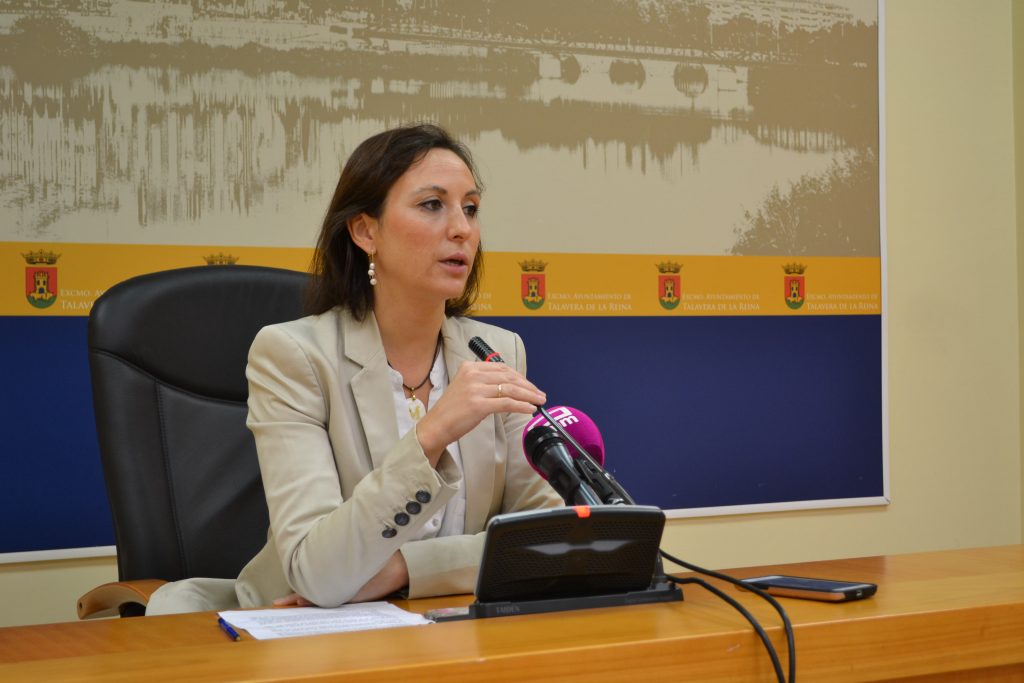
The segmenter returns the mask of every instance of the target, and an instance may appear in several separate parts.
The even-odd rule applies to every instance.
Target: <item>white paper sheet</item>
[[[311,607],[232,611],[219,612],[219,616],[237,629],[244,629],[255,639],[267,639],[397,627],[402,626],[430,624],[434,623],[418,614],[405,611],[387,602],[373,602],[346,605],[329,609]]]

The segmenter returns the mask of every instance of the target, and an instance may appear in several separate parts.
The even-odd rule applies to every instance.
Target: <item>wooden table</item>
[[[435,625],[281,640],[231,642],[218,628],[212,613],[0,628],[0,681],[224,681],[245,680],[446,681],[658,681],[773,681],[769,659],[749,625],[729,607],[697,586],[688,586],[685,602],[445,623]],[[865,601],[837,604],[781,599],[795,625],[799,681],[917,680],[922,681],[1024,681],[1024,545],[749,568],[730,572],[741,577],[771,572],[879,583],[878,595]],[[783,659],[785,648],[781,627],[773,611],[754,597],[729,586],[728,590],[765,624]],[[468,595],[398,603],[414,611],[469,602]]]

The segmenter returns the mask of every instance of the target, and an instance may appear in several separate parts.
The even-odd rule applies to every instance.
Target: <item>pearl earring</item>
[[[369,282],[371,286],[375,286],[377,283],[375,269],[375,264],[373,260],[374,258],[375,252],[371,251],[369,254],[369,268],[368,270]]]

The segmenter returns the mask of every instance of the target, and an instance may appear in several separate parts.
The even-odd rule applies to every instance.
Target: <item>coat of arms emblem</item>
[[[795,310],[800,309],[804,304],[806,297],[806,286],[804,273],[807,267],[804,265],[796,263],[793,263],[782,266],[786,274],[784,278],[785,298],[786,303],[789,308]]]
[[[656,265],[659,271],[658,282],[658,299],[660,304],[664,309],[669,310],[675,309],[679,304],[680,300],[681,282],[681,264],[673,262],[661,262]]]
[[[545,277],[544,270],[548,264],[540,260],[529,259],[519,263],[522,270],[521,279],[521,298],[523,303],[528,309],[535,310],[543,306],[546,294]]]
[[[239,257],[221,252],[217,252],[219,253],[202,256],[207,265],[212,266],[234,265],[238,262]]]
[[[56,264],[61,255],[47,250],[37,250],[22,254],[27,264],[25,271],[25,292],[28,303],[37,308],[41,309],[50,307],[57,300],[58,292],[57,268]]]

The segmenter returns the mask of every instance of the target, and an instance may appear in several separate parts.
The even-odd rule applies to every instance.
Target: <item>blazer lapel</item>
[[[394,448],[398,440],[398,430],[394,407],[387,362],[375,318],[372,312],[361,322],[356,320],[345,310],[342,323],[345,356],[361,367],[353,376],[350,384],[374,468],[380,467],[387,453]]]
[[[490,504],[493,499],[494,477],[496,466],[495,420],[501,420],[500,416],[490,416],[458,440],[463,465],[466,496],[466,512],[465,533],[470,534],[482,531],[488,516]],[[468,341],[457,323],[447,317],[442,326],[445,361],[450,382],[454,378],[463,362],[476,360],[468,348]]]

